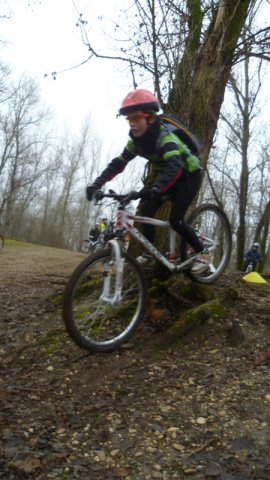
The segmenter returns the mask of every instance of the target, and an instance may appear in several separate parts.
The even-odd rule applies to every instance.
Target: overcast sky
[[[41,1],[15,0],[8,0],[12,10],[12,18],[1,22],[2,37],[10,43],[4,46],[2,56],[18,73],[25,72],[37,79],[41,87],[43,100],[54,110],[59,125],[78,131],[86,115],[91,114],[97,132],[102,136],[103,130],[114,150],[119,150],[118,144],[124,145],[127,137],[128,128],[124,119],[116,119],[117,110],[123,97],[132,87],[127,75],[119,75],[118,66],[109,61],[93,60],[78,68],[58,75],[56,80],[52,79],[51,75],[44,77],[54,71],[60,71],[78,64],[87,58],[88,52],[86,48],[82,43],[79,28],[75,26],[80,12],[89,23],[87,27],[94,33],[97,45],[102,45],[103,38],[99,24],[98,16],[104,15],[108,18],[115,16],[115,11],[121,5],[131,4],[129,0],[45,0]]]
[[[87,28],[91,37],[95,39],[95,44],[101,47],[104,43],[105,38],[99,17],[103,14],[108,20],[106,24],[108,34],[113,24],[109,19],[116,20],[117,14],[120,8],[129,6],[132,0],[9,0],[6,4],[11,6],[12,12],[12,18],[1,22],[1,36],[6,39],[9,43],[3,47],[1,56],[19,73],[24,72],[37,79],[40,85],[44,102],[54,109],[59,128],[66,127],[78,132],[85,116],[91,114],[92,120],[98,133],[106,138],[111,150],[111,156],[116,155],[124,144],[128,134],[128,126],[123,118],[115,118],[122,99],[132,87],[130,76],[123,71],[123,65],[109,61],[93,60],[78,68],[58,75],[56,80],[51,79],[50,72],[59,71],[79,64],[88,57],[88,51],[82,43],[79,28],[75,26],[80,12],[88,22]],[[261,22],[269,22],[270,5],[269,5]],[[267,91],[266,105],[269,104],[269,95]],[[267,114],[269,123],[269,108],[266,107]],[[49,74],[45,79],[44,74]]]

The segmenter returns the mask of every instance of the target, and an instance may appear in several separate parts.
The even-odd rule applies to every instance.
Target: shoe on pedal
[[[208,252],[203,252],[195,259],[190,271],[191,273],[196,274],[200,274],[204,272],[209,268],[210,260],[210,256]]]
[[[149,267],[154,266],[156,262],[154,258],[150,255],[143,253],[143,254],[137,257],[136,260],[142,267]]]

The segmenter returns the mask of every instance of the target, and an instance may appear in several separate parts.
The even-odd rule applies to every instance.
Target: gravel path
[[[78,253],[44,247],[28,246],[16,242],[7,246],[1,254],[0,291],[1,316],[0,345],[1,364],[0,395],[1,410],[0,419],[0,479],[17,480],[32,478],[36,480],[54,479],[59,480],[111,480],[115,479],[138,480],[203,480],[207,479],[234,480],[270,480],[269,440],[270,436],[270,299],[269,290],[253,288],[241,282],[238,289],[232,288],[237,277],[229,275],[220,280],[216,290],[222,292],[227,288],[226,311],[227,320],[239,322],[245,333],[245,341],[233,347],[228,340],[227,332],[223,322],[210,320],[197,330],[185,336],[180,347],[162,351],[157,345],[162,332],[146,319],[129,345],[119,351],[105,355],[91,355],[75,346],[66,335],[58,305],[67,277],[84,256]]]

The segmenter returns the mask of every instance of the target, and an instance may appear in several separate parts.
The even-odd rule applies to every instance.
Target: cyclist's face
[[[153,123],[154,119],[155,118],[151,115],[144,113],[141,111],[136,111],[127,115],[127,121],[129,122],[130,128],[134,136],[134,137],[138,138],[142,136],[147,130],[149,125],[149,123]]]

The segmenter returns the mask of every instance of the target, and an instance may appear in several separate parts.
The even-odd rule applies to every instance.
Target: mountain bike
[[[86,239],[82,240],[80,247],[80,251],[83,253],[89,254],[87,253],[93,254],[97,249],[102,247],[103,245],[104,247],[104,241],[101,239],[94,240],[92,236],[89,236],[89,239]]]
[[[186,221],[195,228],[199,237],[210,254],[210,265],[204,273],[196,274],[191,273],[191,266],[199,255],[194,252],[187,243],[181,241],[180,256],[176,256],[176,232],[170,228],[169,222],[152,218],[134,215],[128,211],[127,207],[131,200],[129,196],[109,191],[109,193],[101,193],[98,199],[109,198],[118,202],[116,231],[113,237],[107,241],[105,247],[87,258],[79,264],[71,276],[65,288],[63,304],[63,317],[67,332],[78,346],[92,352],[106,352],[116,349],[133,335],[143,317],[146,306],[147,296],[147,287],[143,269],[132,255],[121,248],[123,239],[127,231],[133,241],[137,241],[143,248],[150,255],[171,274],[185,273],[198,282],[210,284],[216,281],[224,271],[230,260],[232,244],[231,228],[227,216],[216,204],[204,204],[196,208]],[[144,223],[167,229],[169,240],[169,255],[164,254],[145,238],[133,223]]]
[[[250,272],[255,271],[255,269],[254,265],[252,261],[249,261],[245,268],[245,274],[252,273]]]

